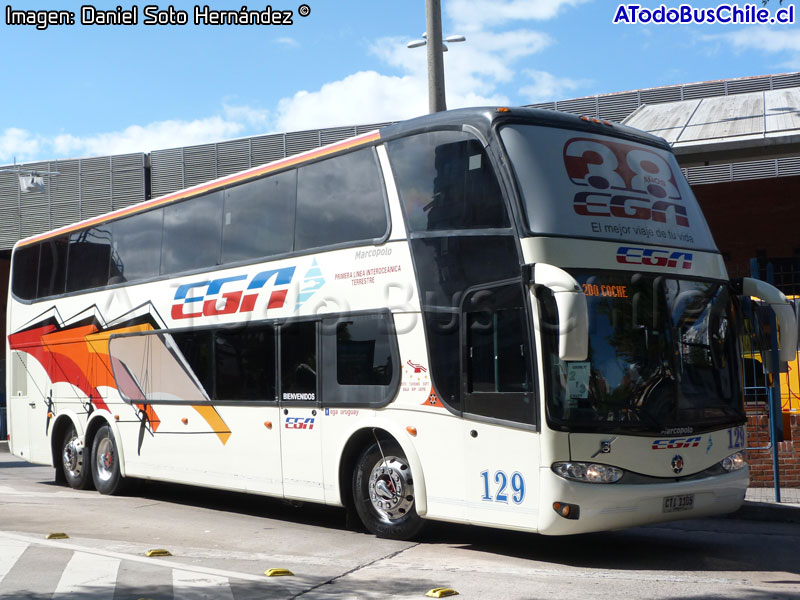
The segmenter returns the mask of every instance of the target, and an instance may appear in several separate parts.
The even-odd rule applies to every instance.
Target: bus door
[[[30,461],[50,462],[48,435],[51,423],[48,418],[48,398],[42,396],[35,386],[31,389],[28,373],[28,365],[37,362],[26,353],[17,351],[10,352],[11,362],[7,367],[10,373],[7,403],[7,430],[11,440],[10,449],[13,453]]]
[[[288,323],[280,328],[280,411],[281,459],[283,474],[283,491],[286,498],[313,500],[324,500],[321,423],[319,404],[318,352],[319,342],[318,323],[314,321]]]
[[[539,436],[535,432],[535,408],[529,335],[521,287],[516,284],[481,291],[467,296],[462,313],[462,334],[464,353],[462,357],[462,386],[465,412],[463,440],[465,445],[466,471],[465,475],[468,518],[471,523],[536,528],[538,503]]]
[[[18,351],[13,351],[9,353],[10,361],[7,367],[9,372],[8,380],[7,417],[7,427],[10,438],[10,451],[23,458],[30,459],[30,423],[31,413],[36,404],[36,398],[28,398],[28,382],[26,370],[28,355]]]

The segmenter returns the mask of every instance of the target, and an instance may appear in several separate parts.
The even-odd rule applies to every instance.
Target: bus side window
[[[200,329],[172,333],[171,336],[177,345],[183,358],[187,363],[184,368],[188,367],[192,375],[198,382],[210,400],[214,398],[213,363],[213,331]]]
[[[233,330],[222,328],[215,331],[214,341],[215,379],[215,400],[275,400],[275,332],[273,326],[249,326]]]
[[[216,266],[220,261],[221,248],[222,192],[220,191],[170,205],[164,208],[164,228],[161,265],[161,274],[169,274],[196,269]]]
[[[317,325],[315,321],[292,323],[280,327],[281,387],[281,400],[286,401],[316,401],[317,375]]]
[[[366,405],[373,406],[386,404],[396,396],[400,382],[399,353],[393,319],[389,311],[376,314],[366,314],[324,319],[322,331],[323,354],[324,358],[323,373],[326,384],[322,399],[323,405]]]
[[[534,423],[533,387],[531,377],[528,327],[523,306],[523,300],[519,285],[507,285],[474,292],[467,297],[463,307],[465,314],[464,330],[466,338],[463,374],[465,385],[465,412],[479,415],[525,423]]]
[[[389,154],[409,227],[412,232],[499,228],[509,228],[510,224],[498,182],[486,152],[478,140],[462,132],[441,131],[398,139],[388,143]]]
[[[383,183],[374,149],[368,148],[307,165],[299,168],[297,176],[297,200],[295,234],[295,251],[345,243],[379,240],[387,234],[388,228],[387,209]]]
[[[19,248],[14,252],[13,265],[12,292],[18,297],[25,300],[34,300],[37,296],[37,288],[40,248],[42,244],[35,244],[30,246]]]
[[[106,286],[109,276],[109,269],[112,245],[110,225],[98,227],[79,231],[70,235],[69,259],[66,288],[67,292],[77,291]]]
[[[158,276],[162,245],[164,208],[136,214],[110,223],[112,238],[112,248],[111,263],[109,275],[109,285],[130,281],[135,281]]]
[[[292,170],[225,189],[224,196],[222,258],[223,264],[244,260],[267,257],[291,252],[293,248],[293,233],[295,214],[297,170]]]
[[[65,290],[69,239],[66,235],[42,242],[40,259],[37,298],[62,294]]]

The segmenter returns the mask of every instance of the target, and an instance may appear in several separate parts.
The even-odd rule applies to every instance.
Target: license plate
[[[666,497],[663,500],[663,513],[691,510],[693,508],[694,498],[694,494],[687,494],[683,495],[679,495]]]

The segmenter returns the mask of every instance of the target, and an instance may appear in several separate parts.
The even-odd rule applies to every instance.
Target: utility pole
[[[446,110],[444,74],[441,9],[441,0],[426,0],[427,56],[428,68],[429,112],[434,113]]]

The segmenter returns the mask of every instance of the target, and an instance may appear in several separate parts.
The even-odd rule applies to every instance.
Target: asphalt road
[[[378,539],[366,533],[347,529],[343,511],[316,505],[296,507],[271,499],[189,487],[144,482],[132,496],[106,497],[92,491],[75,491],[52,483],[52,469],[30,465],[0,452],[0,598],[154,600],[301,598],[424,598],[427,591],[441,586],[457,590],[461,598],[605,598],[646,599],[731,598],[753,600],[800,598],[800,524],[724,519],[705,519],[598,534],[560,538],[433,523],[418,541],[402,542]],[[266,577],[263,573],[270,568],[290,569],[294,576]],[[150,549],[167,549],[173,556],[146,557]],[[68,539],[47,540],[47,534],[65,532]]]

